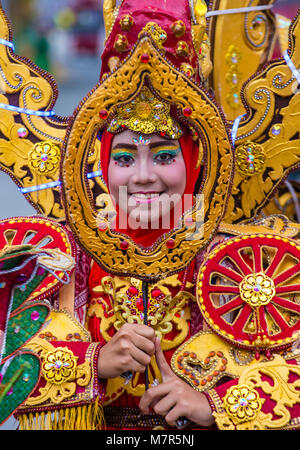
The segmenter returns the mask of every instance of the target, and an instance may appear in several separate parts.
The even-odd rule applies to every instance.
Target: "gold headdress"
[[[145,85],[138,96],[133,99],[130,103],[121,106],[117,108],[116,114],[108,127],[108,131],[113,133],[124,130],[125,127],[133,131],[145,134],[157,133],[161,133],[173,139],[178,139],[183,135],[183,131],[170,114],[170,105],[167,103],[157,98]]]

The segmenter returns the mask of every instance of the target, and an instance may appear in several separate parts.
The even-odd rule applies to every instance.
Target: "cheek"
[[[119,188],[121,186],[126,186],[128,185],[129,175],[128,170],[125,169],[117,165],[116,165],[114,160],[111,160],[108,167],[108,186],[110,194],[114,196],[116,198],[118,198]]]
[[[176,158],[171,164],[160,167],[160,176],[163,181],[169,192],[176,193],[183,195],[186,185],[186,169],[184,161],[182,156]]]

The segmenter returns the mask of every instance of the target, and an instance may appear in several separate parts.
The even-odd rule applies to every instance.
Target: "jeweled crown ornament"
[[[173,139],[178,139],[183,135],[183,131],[170,114],[170,105],[157,98],[147,87],[144,87],[136,98],[129,103],[118,108],[117,108],[115,116],[108,127],[108,131],[114,133],[119,131],[123,131],[124,127],[125,127],[133,131],[145,134],[157,133],[161,133]]]

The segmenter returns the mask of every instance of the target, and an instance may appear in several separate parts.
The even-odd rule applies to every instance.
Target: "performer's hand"
[[[146,366],[150,363],[151,357],[155,351],[155,333],[153,329],[145,325],[133,324],[126,323],[121,328],[101,350],[98,359],[98,376],[101,378],[113,378],[119,376],[125,372],[145,372]]]
[[[156,361],[161,373],[162,379],[162,383],[154,387],[149,388],[141,398],[139,406],[143,414],[149,414],[151,407],[157,415],[164,416],[167,423],[171,426],[176,426],[176,421],[181,417],[185,417],[196,424],[206,427],[211,426],[214,422],[211,409],[209,403],[204,394],[195,390],[185,382],[175,375],[169,366],[162,352],[159,339],[156,339],[155,346],[155,351]]]

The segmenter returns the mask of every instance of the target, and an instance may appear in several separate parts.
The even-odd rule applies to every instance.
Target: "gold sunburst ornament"
[[[242,423],[247,421],[252,420],[256,417],[261,409],[262,405],[258,394],[256,390],[251,388],[246,385],[241,385],[237,386],[234,386],[228,390],[225,398],[224,399],[224,406],[228,415],[237,423]]]
[[[50,142],[46,141],[44,142],[40,142],[34,145],[33,149],[29,152],[28,159],[29,164],[30,168],[37,172],[37,173],[41,175],[54,173],[58,168],[60,162],[60,158],[61,152],[59,146]]]
[[[256,143],[248,141],[244,144],[240,146],[236,149],[236,169],[242,176],[246,177],[250,177],[259,173],[263,171],[265,164],[266,157],[262,146]]]
[[[262,306],[268,304],[272,299],[274,297],[276,292],[273,280],[261,272],[256,274],[251,274],[245,277],[239,287],[240,291],[241,298],[253,308]]]
[[[52,351],[46,354],[42,366],[42,373],[44,378],[51,383],[57,384],[61,384],[67,381],[75,379],[75,372],[77,364],[76,359],[73,353],[66,348],[59,347]]]

